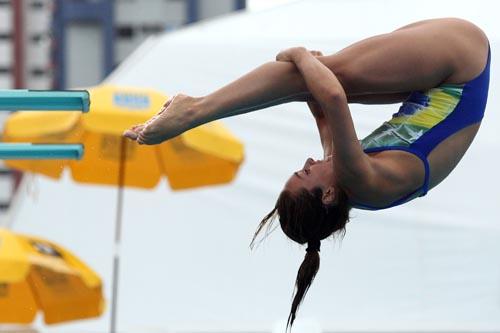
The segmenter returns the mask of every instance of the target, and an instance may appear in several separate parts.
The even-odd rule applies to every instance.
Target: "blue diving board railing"
[[[88,91],[83,90],[65,91],[35,90],[0,90],[0,111],[17,111],[21,110],[26,111],[73,111],[88,112],[90,105],[90,97]],[[26,159],[40,160],[67,159],[81,159],[84,152],[84,146],[81,144],[45,144],[23,143],[0,143],[0,159],[9,159],[13,160]]]
[[[32,90],[31,90],[0,90],[0,110],[5,111],[31,110],[42,111],[52,110],[53,111],[74,111],[89,112],[90,100],[88,91],[83,90],[67,91]]]
[[[46,144],[24,143],[0,143],[0,159],[18,160],[23,159],[32,159],[36,160],[45,159],[81,159],[84,152],[84,146],[81,144]]]

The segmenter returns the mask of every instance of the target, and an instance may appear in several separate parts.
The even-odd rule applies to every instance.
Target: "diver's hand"
[[[276,61],[287,62],[295,62],[297,58],[298,57],[305,54],[310,54],[314,56],[315,57],[323,56],[322,52],[320,51],[312,50],[310,51],[303,47],[291,47],[293,48],[286,49],[278,53],[276,57]]]
[[[311,50],[309,51],[313,56],[318,57],[319,57],[323,56],[323,53],[321,51],[315,50]]]
[[[293,47],[284,50],[278,53],[276,57],[276,61],[285,62],[295,62],[296,58],[301,55],[308,52],[306,48],[302,47]]]

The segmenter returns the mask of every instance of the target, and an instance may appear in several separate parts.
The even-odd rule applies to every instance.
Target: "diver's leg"
[[[385,95],[432,88],[446,81],[451,82],[467,76],[468,72],[481,72],[481,59],[474,68],[477,50],[487,52],[487,43],[479,29],[463,21],[451,19],[427,21],[400,29],[390,33],[366,39],[352,45],[330,56],[319,57],[319,60],[335,73],[351,101],[355,101],[357,96],[365,96],[359,100],[364,100],[371,95]],[[293,64],[284,62],[270,62],[261,66],[237,80],[206,96],[198,98],[181,95],[177,96],[172,100],[167,112],[161,113],[139,133],[139,142],[150,144],[158,143],[199,125],[213,120],[244,113],[293,100],[303,100],[309,96],[304,81]],[[456,64],[457,53],[465,64]],[[129,132],[129,137],[134,138],[134,134]],[[482,55],[478,55],[482,59],[486,58]],[[461,71],[457,74],[458,66]]]

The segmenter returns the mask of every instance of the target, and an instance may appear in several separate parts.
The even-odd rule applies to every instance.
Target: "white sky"
[[[250,10],[257,10],[269,8],[274,6],[293,1],[294,0],[247,0],[247,8]]]

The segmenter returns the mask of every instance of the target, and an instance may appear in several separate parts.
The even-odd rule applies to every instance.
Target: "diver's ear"
[[[336,198],[335,188],[332,186],[330,186],[324,190],[322,198],[322,202],[326,205],[329,205],[335,202]]]

